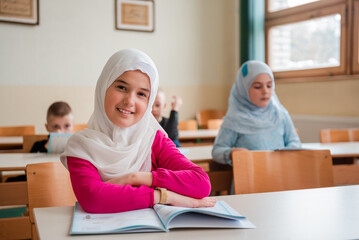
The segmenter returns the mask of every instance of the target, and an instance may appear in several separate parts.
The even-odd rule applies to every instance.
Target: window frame
[[[353,73],[358,74],[359,74],[359,0],[355,0],[353,3],[353,12],[352,10],[353,16],[353,27],[352,25],[353,33],[353,42],[350,44],[354,47],[353,48],[352,54],[353,52],[352,61],[352,69]]]
[[[359,73],[359,63],[354,61],[354,59],[358,59],[359,46],[359,0],[323,0],[309,3],[273,12],[269,12],[269,0],[265,0],[265,60],[270,65],[269,48],[270,44],[269,36],[269,32],[272,27],[279,26],[292,23],[296,23],[321,17],[323,17],[337,13],[341,15],[341,28],[340,51],[340,65],[335,67],[318,68],[298,70],[279,71],[274,73],[276,81],[283,82],[327,81],[332,80],[351,79],[358,78],[354,75]],[[358,44],[352,44],[356,42]]]

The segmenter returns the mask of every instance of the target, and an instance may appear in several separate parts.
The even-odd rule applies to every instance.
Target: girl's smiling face
[[[273,90],[273,85],[271,77],[267,74],[259,74],[253,82],[249,90],[249,96],[252,103],[258,107],[266,107],[269,103],[272,96]]]
[[[149,77],[145,74],[138,70],[133,70],[125,72],[113,82],[106,92],[104,104],[105,111],[107,116],[111,122],[117,126],[122,127],[129,127],[133,125],[139,121],[143,116],[147,109],[149,101],[151,88],[150,81]]]

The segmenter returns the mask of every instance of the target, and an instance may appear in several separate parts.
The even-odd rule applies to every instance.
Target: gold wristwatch
[[[160,199],[159,204],[166,204],[168,195],[167,194],[167,189],[165,188],[158,188],[160,187],[156,188],[156,190],[160,190]]]

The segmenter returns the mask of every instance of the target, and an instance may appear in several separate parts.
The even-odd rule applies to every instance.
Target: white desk
[[[4,151],[5,150],[11,150],[18,149],[22,149],[23,143],[23,137],[21,136],[7,136],[5,137],[1,136],[0,139],[0,150]]]
[[[303,148],[308,149],[318,149],[320,150],[329,149],[333,158],[346,157],[359,157],[359,142],[344,142],[342,143],[303,143]],[[211,153],[213,146],[209,145],[210,146],[202,146],[184,147],[180,149],[185,156],[193,162],[200,166],[208,172],[211,170],[215,170],[218,166],[213,163]],[[359,164],[339,164],[333,165],[333,170],[334,184],[336,185],[359,184]],[[211,163],[214,166],[210,166]]]
[[[202,139],[214,139],[218,134],[219,130],[207,129],[201,129],[197,130],[180,130],[179,133],[179,140],[186,140],[191,139],[189,140]]]
[[[318,149],[320,150],[329,149],[331,153],[332,157],[359,157],[359,142],[342,142],[340,143],[303,143],[302,145],[304,149]],[[180,148],[184,155],[192,161],[200,160],[205,159],[212,159],[211,152],[214,145],[208,145],[206,146],[196,146],[186,147]]]
[[[50,162],[55,162],[60,161],[60,154],[34,153],[5,153],[0,155],[0,171],[5,171],[10,169],[15,170],[25,170],[27,164],[35,163]],[[196,147],[192,147],[180,148],[180,149],[189,160],[194,161],[208,160],[212,159],[211,155],[212,147],[214,146],[200,146]]]
[[[8,144],[6,143],[13,144],[22,144],[23,142],[23,137],[21,136],[5,136],[7,137],[1,136],[0,139],[0,144]]]
[[[55,240],[66,239],[134,239],[139,240],[144,239],[148,240],[169,239],[177,240],[188,239],[202,239],[206,240],[231,239],[290,239],[294,240],[299,239],[323,239],[327,240],[334,239],[359,239],[359,206],[358,202],[359,196],[359,185],[351,186],[302,190],[254,194],[222,196],[217,198],[225,201],[246,217],[256,225],[257,229],[182,229],[172,230],[168,233],[142,233],[102,235],[85,235],[72,237],[68,235],[71,223],[73,211],[72,207],[38,208],[34,210],[36,223],[39,231],[40,239],[51,239]]]
[[[320,149],[324,150],[325,149],[329,149],[331,153],[332,157],[359,157],[359,142],[340,142],[338,143],[304,143],[302,144],[303,148],[312,149]]]
[[[214,145],[207,145],[203,146],[199,146],[183,147],[178,149],[182,152],[183,156],[184,155],[190,160],[194,162],[198,161],[207,160],[212,160],[212,156],[211,154],[213,146]]]
[[[15,170],[25,170],[27,164],[35,163],[50,162],[55,162],[60,161],[60,155],[58,154],[36,153],[3,153],[5,154],[0,154],[0,171]]]
[[[0,155],[0,171],[8,168],[12,168],[12,169],[16,168],[21,170],[25,169],[27,164],[33,163],[52,162],[60,161],[60,154],[33,153],[5,153]],[[195,147],[190,147],[180,148],[180,150],[189,160],[193,161],[208,160],[212,159],[211,155],[212,147],[214,146],[197,146]]]
[[[359,157],[359,142],[341,142],[339,143],[303,143],[302,146],[305,149],[318,149],[320,150],[329,149],[331,153],[332,157]],[[211,153],[213,145],[208,145],[204,146],[198,146],[184,147],[180,148],[184,155],[191,160],[210,159],[212,158]]]

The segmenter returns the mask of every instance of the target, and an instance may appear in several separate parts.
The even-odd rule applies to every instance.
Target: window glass
[[[280,10],[297,6],[312,2],[315,2],[319,0],[270,0],[269,3],[269,12],[279,11]]]
[[[319,68],[340,66],[340,48],[341,26],[341,14],[335,14],[327,16],[305,21],[282,25],[272,27],[269,31],[269,64],[273,71],[280,71],[297,70]]]

